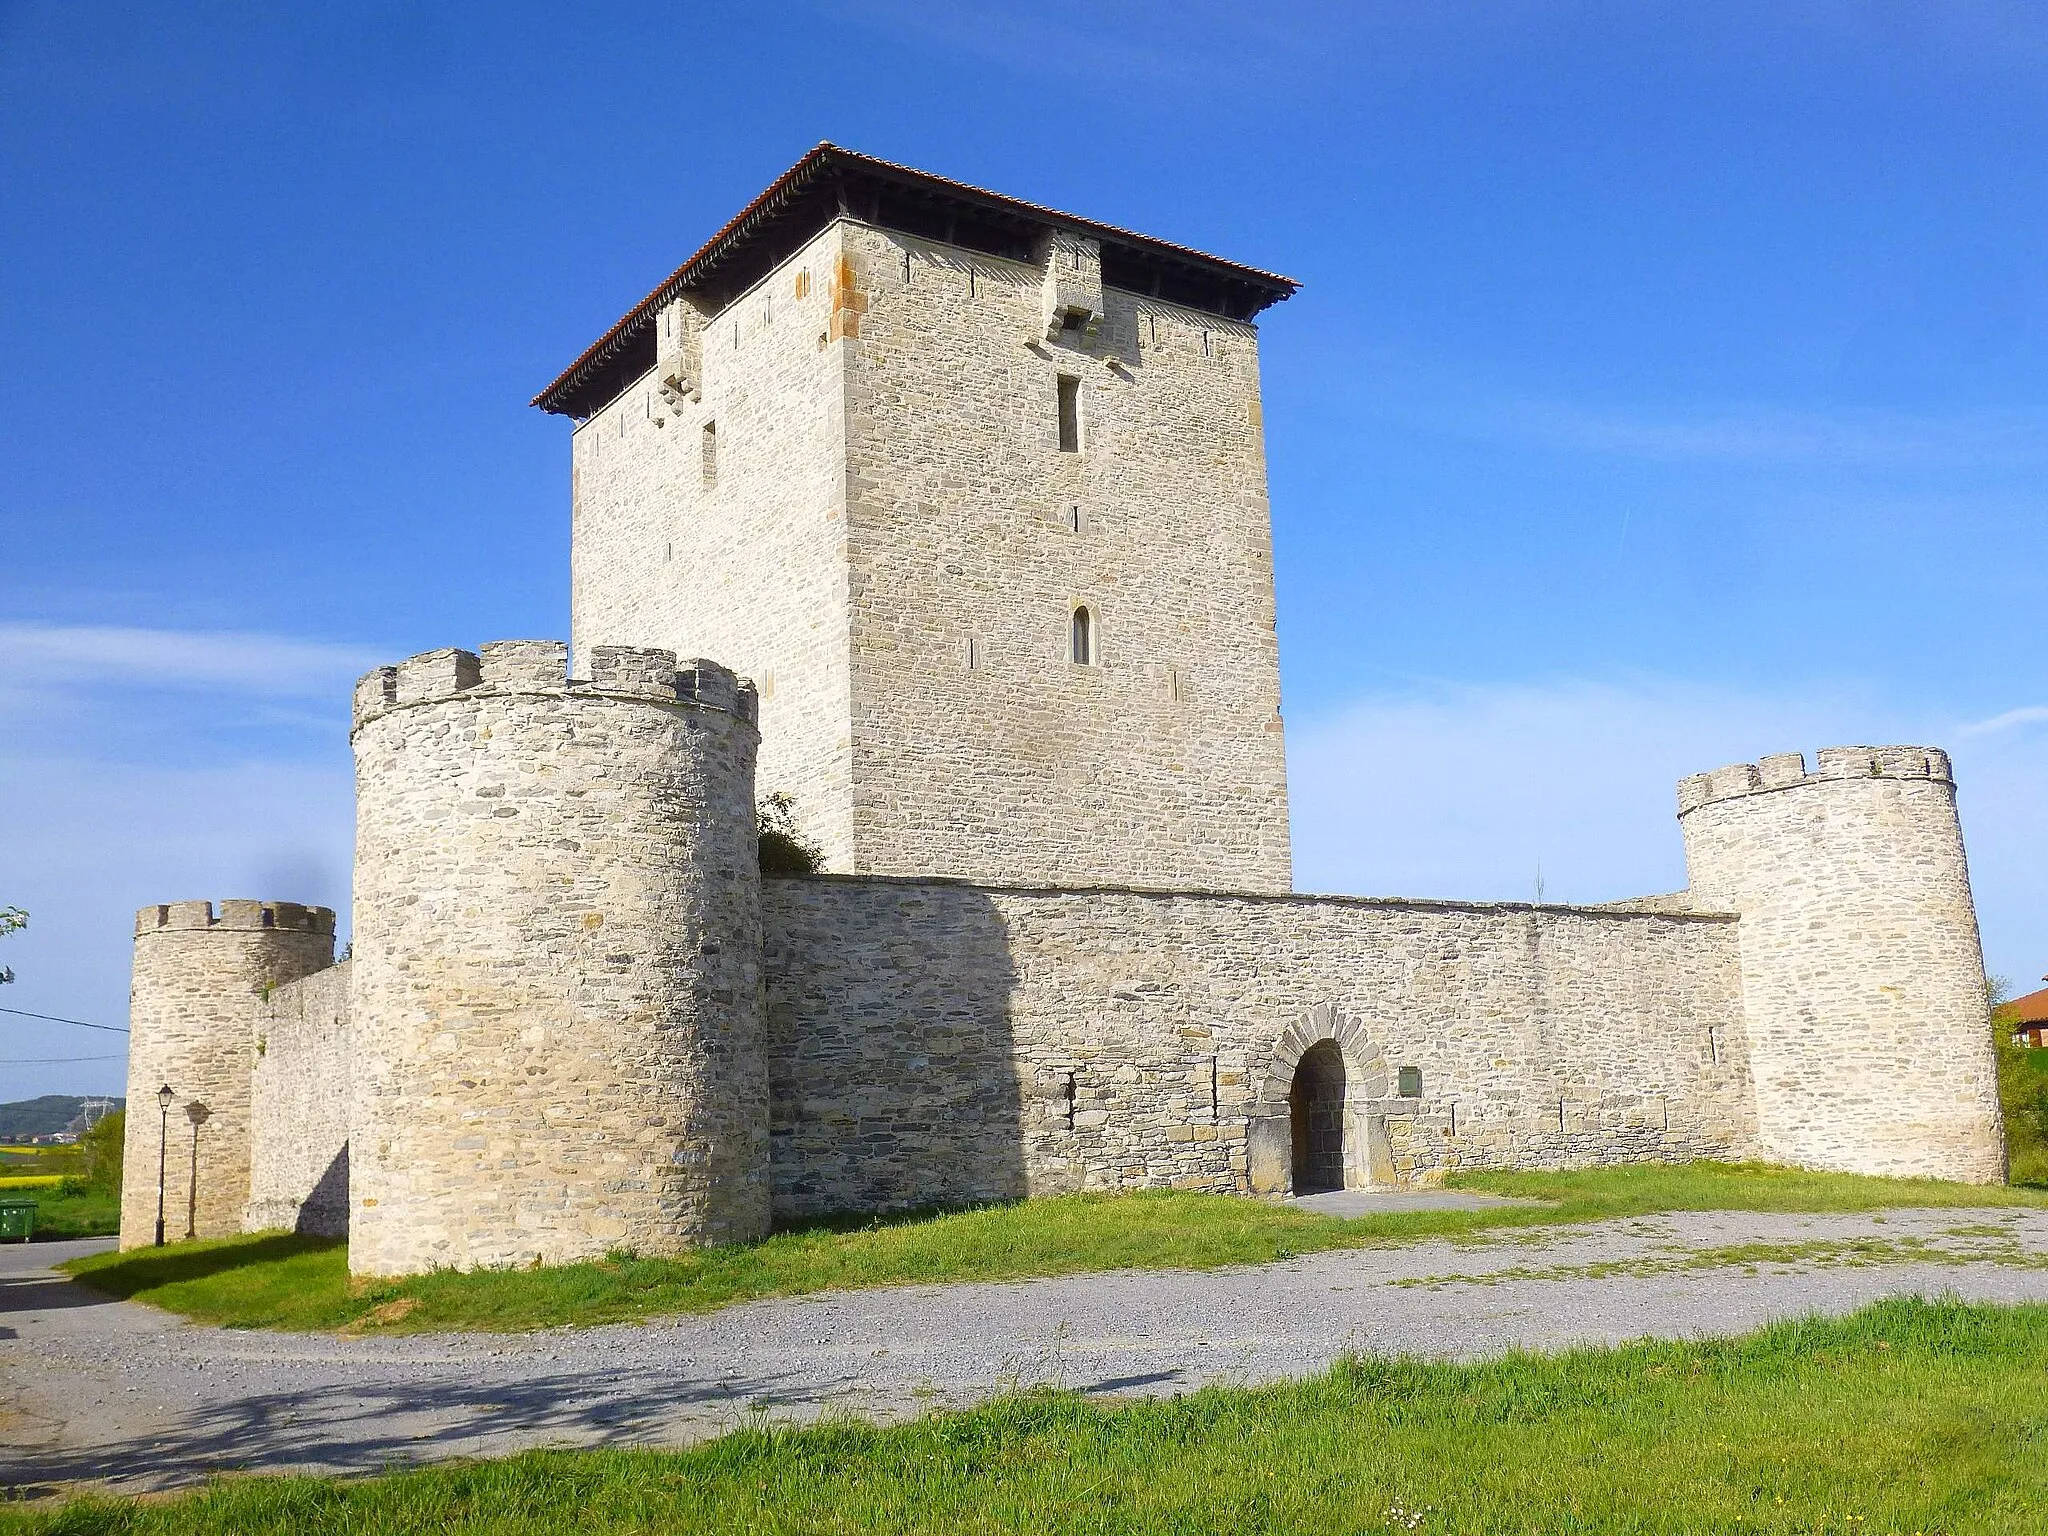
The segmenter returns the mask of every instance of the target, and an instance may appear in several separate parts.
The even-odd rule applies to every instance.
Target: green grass
[[[1286,1206],[1224,1196],[1164,1192],[1066,1196],[953,1213],[817,1226],[676,1258],[631,1257],[534,1269],[434,1273],[396,1281],[350,1284],[341,1242],[267,1235],[84,1258],[65,1266],[84,1283],[201,1321],[237,1327],[416,1331],[456,1329],[521,1330],[710,1311],[736,1302],[856,1287],[1012,1279],[1125,1268],[1199,1268],[1266,1263],[1308,1252],[1447,1236],[1470,1240],[1505,1229],[1689,1210],[1856,1211],[1895,1207],[2048,1204],[2047,1192],[1809,1173],[1761,1165],[1645,1165],[1569,1173],[1472,1175],[1458,1181],[1466,1187],[1540,1199],[1545,1205],[1380,1214],[1347,1222]]]
[[[271,1478],[226,1479],[194,1494],[153,1502],[84,1501],[0,1518],[0,1528],[44,1536],[180,1533],[454,1532],[1045,1533],[1299,1533],[1332,1536],[1409,1532],[1510,1536],[1562,1533],[2011,1533],[2041,1529],[2048,1483],[2048,1307],[1991,1308],[1896,1298],[1839,1321],[1796,1321],[1733,1341],[1649,1344],[1458,1366],[1362,1358],[1306,1382],[1114,1405],[1039,1393],[884,1429],[843,1421],[805,1429],[750,1428],[685,1452],[536,1452],[497,1462],[449,1465],[350,1482]]]
[[[89,1191],[68,1192],[66,1187],[76,1181],[63,1180],[57,1188],[0,1188],[0,1199],[33,1199],[37,1207],[35,1241],[50,1241],[113,1235],[119,1228],[119,1196]]]

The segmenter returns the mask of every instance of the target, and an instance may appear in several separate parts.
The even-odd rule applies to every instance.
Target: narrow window
[[[1209,1060],[1209,1086],[1210,1110],[1212,1121],[1220,1119],[1220,1079],[1218,1058],[1212,1055]]]
[[[912,271],[912,260],[910,252],[905,250],[902,257],[902,280],[906,285],[911,281]]]
[[[1078,665],[1093,665],[1092,615],[1086,606],[1074,608],[1071,621],[1071,659]]]
[[[794,298],[801,300],[809,295],[811,286],[811,274],[807,268],[796,273],[794,281]]]
[[[1059,451],[1064,452],[1078,452],[1080,447],[1079,398],[1080,382],[1079,377],[1060,375],[1057,380]]]
[[[1083,530],[1083,517],[1080,505],[1075,504],[1069,507],[1068,520],[1069,531],[1079,535]]]
[[[966,670],[973,671],[981,669],[982,661],[980,643],[976,637],[969,636],[964,643],[964,661]]]
[[[715,422],[706,421],[702,429],[702,480],[705,487],[716,486],[718,472],[718,442]]]
[[[967,295],[971,300],[977,296],[976,275],[975,269],[970,265],[967,271]]]
[[[1065,1073],[1064,1090],[1064,1103],[1066,1126],[1071,1132],[1075,1127],[1077,1092],[1075,1073]]]

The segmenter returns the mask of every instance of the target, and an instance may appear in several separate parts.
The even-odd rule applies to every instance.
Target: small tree
[[[759,869],[765,874],[809,874],[817,871],[822,861],[822,850],[804,835],[795,820],[793,798],[779,791],[766,797],[757,808]]]
[[[125,1108],[101,1117],[80,1139],[83,1162],[82,1175],[89,1192],[118,1197],[122,1185],[125,1129]]]

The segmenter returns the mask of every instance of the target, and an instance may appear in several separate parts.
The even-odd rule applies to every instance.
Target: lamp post
[[[198,1179],[197,1168],[197,1157],[200,1127],[210,1116],[210,1110],[203,1102],[193,1101],[187,1105],[186,1114],[192,1126],[192,1143],[190,1181],[188,1196],[188,1240],[196,1237],[196,1208]]]
[[[157,1096],[161,1111],[160,1134],[160,1149],[157,1211],[155,1233],[155,1246],[163,1246],[165,1242],[165,1187],[166,1175],[168,1110],[175,1097],[173,1089],[166,1083],[159,1090]]]

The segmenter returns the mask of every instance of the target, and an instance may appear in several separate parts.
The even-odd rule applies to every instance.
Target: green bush
[[[1999,1028],[1998,1059],[2000,1094],[2008,1143],[2010,1179],[2015,1184],[2048,1184],[2048,1050],[2032,1049],[2012,1043],[2008,1028]]]
[[[778,792],[767,797],[758,807],[758,854],[760,871],[765,874],[809,874],[817,871],[822,861],[822,851],[802,833],[795,819],[793,799],[785,793]]]

